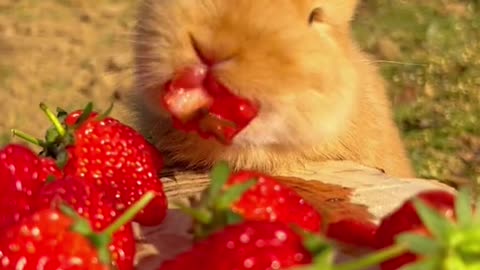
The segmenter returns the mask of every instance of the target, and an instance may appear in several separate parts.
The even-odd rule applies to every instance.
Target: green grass
[[[480,181],[480,145],[465,142],[478,141],[480,134],[480,1],[460,1],[456,0],[442,1],[433,0],[420,4],[416,1],[386,1],[374,0],[365,2],[358,14],[355,26],[355,34],[362,47],[376,56],[379,61],[382,73],[389,83],[391,96],[394,102],[397,121],[401,128],[412,159],[419,176],[448,180],[452,178],[470,179]],[[450,9],[447,5],[456,7],[456,12]]]

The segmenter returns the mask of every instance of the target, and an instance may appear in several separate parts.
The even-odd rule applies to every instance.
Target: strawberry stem
[[[111,224],[107,228],[103,230],[101,234],[112,235],[117,231],[124,225],[134,218],[136,214],[145,208],[156,195],[156,193],[152,191],[149,191],[142,196],[139,200],[132,205],[119,217]]]
[[[66,131],[65,129],[55,114],[42,102],[40,105],[41,110],[42,110],[53,124],[55,128],[61,137],[63,137],[66,135]]]
[[[44,142],[43,141],[28,134],[22,131],[14,129],[11,129],[11,132],[13,136],[18,137],[28,142],[38,146],[43,146],[44,144]]]
[[[408,248],[403,245],[394,245],[357,260],[339,265],[332,268],[334,270],[355,270],[368,269],[369,267],[376,266],[383,262],[387,260],[398,256],[408,251]]]

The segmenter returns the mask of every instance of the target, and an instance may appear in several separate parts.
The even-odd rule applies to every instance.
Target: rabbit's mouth
[[[208,67],[204,65],[196,65],[185,69],[178,73],[169,81],[165,85],[164,95],[162,97],[162,104],[172,117],[174,128],[188,132],[193,132],[206,139],[210,138],[214,138],[225,144],[230,144],[235,136],[241,131],[258,115],[259,109],[258,105],[244,98],[232,94],[230,90],[219,82],[209,71]]]

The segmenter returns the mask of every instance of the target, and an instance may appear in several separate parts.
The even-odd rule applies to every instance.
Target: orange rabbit
[[[188,168],[208,168],[218,160],[227,160],[235,168],[270,171],[280,167],[294,166],[306,161],[349,160],[385,170],[387,174],[404,177],[414,176],[397,128],[392,118],[391,108],[382,79],[370,58],[359,49],[351,36],[351,21],[357,5],[355,0],[146,0],[141,4],[136,31],[136,88],[133,93],[132,104],[140,130],[147,136],[151,136],[155,144],[165,155],[167,164],[179,163]],[[234,139],[233,144],[228,146],[174,129],[168,115],[159,103],[163,90],[160,86],[170,79],[177,70],[200,63],[205,56],[214,61],[210,71],[235,94],[257,102],[262,106],[259,115]]]

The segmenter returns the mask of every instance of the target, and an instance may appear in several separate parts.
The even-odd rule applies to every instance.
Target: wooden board
[[[390,177],[378,170],[359,165],[355,163],[341,161],[343,162],[332,162],[305,164],[304,167],[293,170],[281,170],[270,173],[295,189],[308,201],[334,219],[347,215],[360,216],[376,222],[399,206],[406,200],[418,192],[431,189],[440,189],[455,192],[452,188],[433,180],[421,179],[402,179]],[[190,227],[191,220],[179,211],[171,203],[171,208],[164,223],[160,226],[147,228],[135,227],[138,245],[136,260],[137,269],[144,270],[158,269],[162,262],[187,249],[191,243],[191,238],[188,232]],[[170,171],[168,176],[162,178],[170,203],[177,201],[188,203],[188,197],[197,197],[208,186],[209,180],[207,174],[197,174],[189,172],[182,172]],[[347,255],[340,255],[342,259]]]

